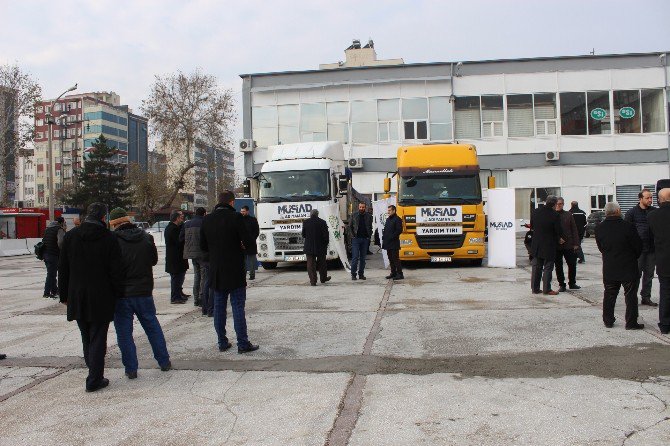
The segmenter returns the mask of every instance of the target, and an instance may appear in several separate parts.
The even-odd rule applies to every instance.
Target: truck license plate
[[[304,255],[288,255],[284,257],[284,260],[287,262],[298,261],[306,261],[306,256]]]
[[[452,260],[452,258],[448,256],[432,256],[430,261],[433,262],[451,262]]]

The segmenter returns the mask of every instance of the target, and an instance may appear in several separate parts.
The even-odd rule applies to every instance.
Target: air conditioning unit
[[[559,160],[559,152],[557,151],[547,151],[545,154],[545,160],[548,161],[555,161]]]
[[[348,161],[348,167],[351,169],[362,169],[363,167],[363,159],[361,158],[350,158]]]
[[[256,144],[254,140],[250,139],[242,139],[244,140],[240,140],[239,145],[240,152],[252,152],[255,147],[256,149]]]

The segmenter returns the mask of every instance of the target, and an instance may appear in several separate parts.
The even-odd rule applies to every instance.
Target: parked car
[[[134,223],[136,227],[137,227],[144,230],[148,229],[150,226],[148,222],[139,221],[135,221]]]
[[[584,236],[588,238],[593,235],[595,235],[595,229],[598,224],[605,220],[605,211],[596,211],[588,215],[585,230]]]
[[[158,221],[153,224],[153,225],[146,229],[145,230],[145,231],[150,233],[159,232],[163,232],[165,228],[169,223],[169,221]]]

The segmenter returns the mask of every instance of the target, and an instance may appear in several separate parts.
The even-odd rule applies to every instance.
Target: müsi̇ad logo
[[[489,222],[489,229],[502,230],[507,230],[514,229],[514,222],[512,221],[493,221]]]

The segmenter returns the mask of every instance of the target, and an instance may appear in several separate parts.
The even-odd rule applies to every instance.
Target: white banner
[[[319,216],[327,222],[330,234],[330,244],[334,246],[345,269],[349,272],[352,270],[348,260],[344,238],[344,225],[339,216],[339,207],[337,203],[331,203],[327,206],[319,208],[322,215]]]
[[[515,221],[515,189],[505,188],[488,189],[487,213],[488,217],[488,267],[512,268],[516,268],[516,244]]]
[[[376,227],[378,231],[379,238],[381,243],[384,225],[388,216],[388,206],[396,204],[396,197],[390,197],[390,198],[378,200],[372,202],[373,210],[374,217],[376,222]],[[389,267],[389,262],[386,250],[382,250],[383,260],[385,269]]]

